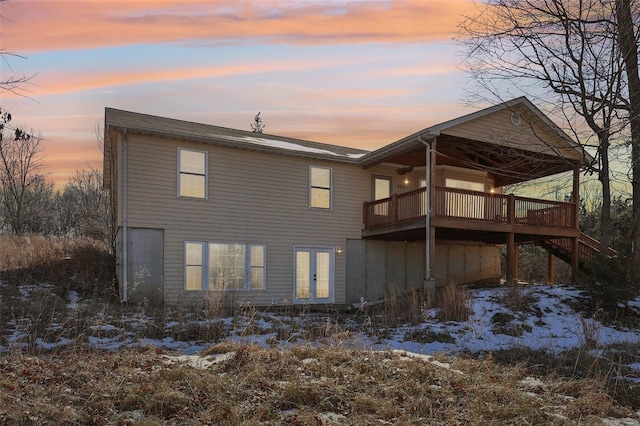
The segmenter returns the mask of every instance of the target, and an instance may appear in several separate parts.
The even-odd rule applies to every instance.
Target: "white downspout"
[[[431,201],[430,198],[431,195],[430,190],[432,182],[431,181],[431,145],[423,139],[421,134],[419,140],[426,146],[425,163],[425,180],[426,184],[425,193],[425,283],[432,281],[431,249],[430,234]],[[437,136],[435,134],[433,140],[435,141]]]
[[[122,271],[123,287],[122,301],[126,302],[128,298],[128,232],[127,209],[127,180],[128,170],[127,172],[128,164],[128,142],[127,129],[124,127],[123,134],[123,171],[122,175],[123,201],[123,263]]]
[[[431,154],[430,145],[426,143],[425,179],[426,184],[425,191],[425,240],[426,244],[425,251],[425,281],[431,280],[431,254],[430,252],[431,244],[430,240],[431,236],[430,230],[431,202],[430,198],[431,178]]]

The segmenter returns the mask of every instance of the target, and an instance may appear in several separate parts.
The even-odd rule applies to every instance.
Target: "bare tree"
[[[30,215],[42,213],[35,206],[39,204],[42,206],[42,201],[40,197],[50,195],[45,180],[44,166],[41,156],[41,138],[33,135],[19,128],[10,129],[8,125],[12,118],[9,113],[0,109],[0,205],[3,215],[4,227],[15,234],[22,234],[32,230],[29,224]]]
[[[0,93],[5,92],[10,92],[24,97],[24,93],[20,90],[22,86],[36,76],[38,74],[16,76],[12,74],[10,75],[0,75]],[[25,59],[25,57],[1,47],[0,48],[0,61],[5,67],[0,66],[0,69],[8,69],[13,72],[13,69],[10,64],[9,58],[14,58]],[[9,4],[8,0],[0,0],[0,22],[8,20],[2,12],[3,4]]]
[[[640,229],[640,106],[640,78],[638,64],[639,35],[636,29],[639,23],[633,21],[634,15],[638,20],[638,10],[632,11],[632,2],[628,0],[615,0],[615,8],[619,30],[618,35],[620,48],[624,63],[624,67],[628,83],[629,118],[631,133],[632,165],[633,214],[632,239],[633,244],[632,259],[632,275],[636,288],[640,286]]]
[[[63,192],[59,197],[58,210],[61,221],[60,227],[65,233],[86,236],[103,241],[111,246],[112,242],[112,227],[110,211],[109,194],[102,186],[102,173],[95,169],[77,171],[66,185]]]
[[[109,243],[110,250],[115,259],[118,230],[118,207],[116,202],[118,191],[118,167],[117,142],[110,139],[107,145],[105,138],[111,138],[111,133],[101,131],[98,124],[95,129],[96,141],[105,159],[104,169],[100,176],[101,187],[107,200],[107,207],[106,220],[109,225],[108,234],[106,241]],[[105,176],[108,176],[108,180],[105,180]],[[116,291],[118,290],[116,285]]]
[[[35,179],[25,193],[22,210],[23,208],[22,220],[24,233],[31,233],[47,235],[55,233],[56,229],[56,208],[53,182],[47,181],[43,174],[37,174]]]
[[[254,121],[251,125],[251,129],[253,133],[263,133],[263,131],[266,126],[267,125],[264,125],[260,116],[260,112],[258,112],[254,117]]]
[[[610,240],[610,224],[611,186],[609,164],[609,151],[611,140],[625,129],[617,113],[627,105],[624,93],[626,83],[622,76],[621,56],[617,44],[617,27],[614,17],[614,0],[487,0],[477,14],[467,17],[461,25],[467,63],[477,85],[475,93],[500,99],[513,90],[535,98],[540,102],[545,98],[550,113],[565,117],[573,136],[587,148],[592,147],[597,150],[597,174],[602,187],[601,233],[602,253],[606,253]],[[590,142],[594,135],[597,143]]]

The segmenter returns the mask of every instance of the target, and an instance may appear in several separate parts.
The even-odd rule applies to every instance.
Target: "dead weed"
[[[330,348],[296,347],[288,351],[220,343],[201,355],[212,356],[232,352],[236,355],[204,368],[195,368],[193,363],[166,362],[166,356],[156,351],[124,351],[112,353],[60,354],[46,358],[12,354],[0,358],[0,424],[211,424],[323,424],[333,419],[339,423],[360,424],[385,423],[408,424],[563,424],[609,417],[633,417],[632,411],[615,403],[606,393],[606,389],[588,381],[570,380],[545,376],[532,380],[523,364],[505,365],[496,363],[490,358],[480,361],[470,359],[410,357],[397,353]]]

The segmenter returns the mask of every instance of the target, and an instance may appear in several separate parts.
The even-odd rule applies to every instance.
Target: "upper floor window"
[[[178,148],[178,195],[181,197],[188,197],[205,199],[207,192],[207,152],[182,148]]]
[[[392,178],[385,176],[377,176],[373,175],[372,178],[373,185],[372,186],[372,198],[374,201],[383,199],[391,197]]]
[[[310,208],[327,209],[332,209],[332,169],[327,167],[310,166],[309,170],[310,174],[309,203]]]

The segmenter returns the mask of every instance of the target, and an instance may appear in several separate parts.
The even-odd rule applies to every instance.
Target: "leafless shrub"
[[[581,342],[581,346],[586,349],[593,349],[599,346],[600,338],[600,333],[602,328],[602,324],[596,319],[597,313],[591,318],[586,318],[582,315],[580,315],[580,333],[579,337]]]
[[[416,325],[422,323],[425,319],[431,303],[429,298],[429,294],[415,288],[408,292],[399,288],[392,284],[383,302],[370,304],[366,304],[359,309],[363,316],[367,316],[370,324],[376,327],[397,327],[405,324]]]
[[[502,294],[501,301],[502,304],[509,309],[515,312],[523,312],[529,310],[533,304],[538,300],[525,286],[517,284],[507,286]]]
[[[205,310],[206,318],[210,320],[213,319],[221,318],[225,315],[224,302],[224,293],[220,291],[209,291],[204,294],[204,298]]]
[[[48,282],[56,285],[58,289],[68,289],[72,283],[75,289],[82,291],[84,296],[91,296],[93,291],[99,291],[105,297],[113,287],[109,284],[115,279],[112,258],[108,253],[105,247],[100,241],[84,238],[67,238],[37,235],[35,234],[22,236],[6,234],[0,236],[0,274],[11,284],[16,285],[37,282]]]
[[[437,317],[442,320],[447,321],[467,321],[472,312],[470,304],[471,300],[468,291],[466,287],[454,284],[450,284],[438,290],[437,299]]]

